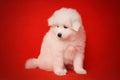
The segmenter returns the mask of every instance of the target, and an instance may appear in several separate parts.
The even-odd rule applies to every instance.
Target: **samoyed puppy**
[[[34,68],[38,68],[49,71],[53,71],[56,75],[63,76],[61,75],[66,75],[67,71],[66,66],[68,65],[72,65],[75,72],[79,74],[85,74],[87,73],[85,69],[83,67],[84,55],[85,43],[86,39],[84,27],[82,23],[81,17],[79,13],[74,9],[68,8],[62,8],[60,9],[55,11],[52,16],[48,19],[48,25],[50,26],[50,30],[48,31],[44,37],[43,42],[41,48],[40,55],[36,58],[28,59],[25,65],[26,69]]]

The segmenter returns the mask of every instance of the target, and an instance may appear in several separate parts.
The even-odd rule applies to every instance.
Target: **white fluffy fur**
[[[39,58],[35,58],[27,60],[25,67],[28,69],[31,68],[37,68],[37,67],[41,69],[49,71],[53,71],[56,74],[60,76],[62,75],[66,75],[67,71],[66,67],[64,66],[69,65],[73,65],[74,71],[79,74],[86,74],[86,70],[83,67],[84,54],[85,42],[86,39],[85,34],[84,28],[81,19],[81,17],[77,11],[73,9],[69,8],[62,8],[58,10],[54,12],[54,13],[48,20],[48,25],[51,26],[49,31],[46,34],[43,40],[43,41],[40,54],[38,57]],[[61,37],[58,36],[58,34],[61,34]]]

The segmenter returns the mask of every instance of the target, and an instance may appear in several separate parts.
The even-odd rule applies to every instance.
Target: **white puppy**
[[[85,42],[86,39],[85,34],[84,28],[81,19],[81,17],[77,11],[73,9],[69,8],[62,8],[59,10],[55,11],[53,15],[48,19],[48,25],[51,26],[49,31],[46,34],[43,40],[43,41],[40,54],[38,57],[39,58],[35,58],[27,60],[25,67],[28,69],[33,68],[37,68],[37,67],[44,70],[50,71],[54,71],[54,73],[60,76],[62,75],[66,75],[67,71],[66,69],[66,65],[73,65],[74,71],[79,74],[85,74],[87,73],[85,69],[83,67],[84,54]]]

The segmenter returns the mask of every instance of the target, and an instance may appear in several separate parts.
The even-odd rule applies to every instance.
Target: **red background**
[[[120,36],[119,32],[120,28],[120,5],[119,1],[111,0],[79,0],[50,0],[30,1],[32,0],[26,1],[13,1],[1,0],[0,3],[0,80],[120,80],[119,74],[120,72],[120,58],[119,60],[120,52]],[[83,66],[87,69],[88,73],[87,75],[81,75],[75,74],[75,72],[71,70],[69,70],[67,75],[62,77],[59,77],[53,74],[53,72],[49,72],[37,69],[30,70],[26,70],[24,67],[25,62],[28,58],[37,57],[40,51],[40,48],[44,34],[48,31],[49,27],[47,25],[47,19],[51,16],[53,12],[62,7],[69,7],[77,9],[80,14],[81,14],[85,28],[87,36],[87,43],[85,57],[85,66]]]

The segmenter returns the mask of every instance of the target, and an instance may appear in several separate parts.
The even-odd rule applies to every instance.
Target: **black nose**
[[[62,36],[61,32],[60,34],[59,32],[57,36],[61,38]]]

